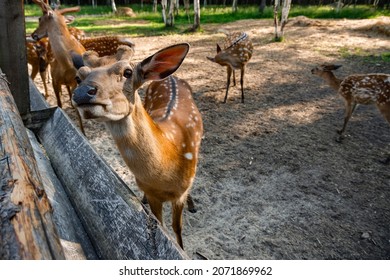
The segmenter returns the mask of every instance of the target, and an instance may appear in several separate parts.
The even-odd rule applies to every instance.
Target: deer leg
[[[232,72],[233,78],[233,86],[236,86],[235,71],[233,68]]]
[[[162,225],[164,225],[162,217],[162,209],[163,205],[162,202],[149,196],[149,197],[146,196],[150,206],[152,212],[157,219],[161,224]]]
[[[172,228],[176,235],[177,241],[181,248],[184,249],[183,245],[182,236],[182,214],[184,206],[184,203],[179,201],[172,202]]]
[[[55,93],[55,95],[57,99],[57,103],[58,107],[62,108],[61,95],[61,85],[59,84],[53,79],[53,89]]]
[[[31,75],[30,76],[32,80],[34,80],[38,72],[38,67],[37,67],[33,65],[32,68]]]
[[[188,193],[187,200],[188,211],[192,213],[196,213],[197,211],[196,207],[191,195],[189,194]]]
[[[42,71],[40,71],[40,76],[42,80],[44,88],[45,94],[45,99],[48,99],[49,96],[46,82],[46,70]]]
[[[347,124],[353,113],[356,107],[357,103],[355,102],[346,102],[345,109],[345,114],[344,121],[342,129],[336,131],[338,132],[339,136],[336,140],[337,142],[341,142],[344,137],[343,138],[343,134],[346,128]]]
[[[241,91],[242,97],[241,102],[244,103],[244,91],[243,86],[244,82],[245,68],[246,67],[242,67],[241,70],[241,78],[240,82],[241,86]]]
[[[233,71],[233,70],[229,65],[227,68],[227,79],[226,92],[225,97],[223,103],[226,103],[228,94],[228,92],[230,84],[231,75]]]

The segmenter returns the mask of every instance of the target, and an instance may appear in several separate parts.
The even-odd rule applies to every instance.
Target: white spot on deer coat
[[[184,156],[186,159],[191,160],[193,159],[193,154],[190,152],[186,153],[185,152]]]

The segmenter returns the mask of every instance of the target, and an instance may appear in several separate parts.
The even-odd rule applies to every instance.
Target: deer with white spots
[[[311,73],[323,78],[334,89],[343,97],[345,106],[344,126],[339,130],[337,130],[340,136],[338,137],[337,141],[341,142],[348,122],[357,105],[360,104],[366,105],[375,104],[379,111],[388,123],[390,124],[390,75],[381,73],[367,74],[361,74],[351,75],[342,80],[335,77],[332,71],[341,67],[341,65],[324,64],[312,69]],[[390,162],[390,156],[383,162],[387,164]]]
[[[338,132],[340,136],[337,141],[343,140],[343,133],[345,132],[347,124],[353,113],[357,105],[360,104],[366,105],[375,104],[384,118],[390,125],[390,75],[381,73],[365,74],[357,74],[348,76],[342,80],[335,77],[332,71],[337,69],[342,66],[334,65],[322,65],[311,70],[312,74],[318,75],[327,81],[330,86],[336,90],[343,97],[345,104],[345,114],[343,126]]]
[[[121,60],[113,64],[91,69],[85,65],[78,70],[77,77],[78,84],[73,96],[73,103],[84,118],[104,122],[111,133],[122,156],[135,177],[138,186],[144,193],[155,216],[163,225],[162,212],[163,202],[172,202],[172,226],[176,236],[178,244],[183,248],[182,234],[182,214],[184,206],[195,178],[198,156],[203,130],[202,118],[192,97],[192,91],[187,82],[171,75],[180,67],[189,50],[189,44],[179,44],[161,50],[136,65],[131,64],[126,60]],[[138,88],[148,81],[153,82],[147,87],[144,105],[137,92]]]
[[[217,53],[215,57],[206,57],[211,61],[227,67],[227,79],[226,92],[225,97],[223,103],[226,103],[229,89],[230,85],[230,80],[233,73],[233,84],[236,85],[235,76],[235,70],[240,69],[241,73],[241,77],[240,81],[241,87],[241,102],[244,103],[244,88],[243,90],[245,71],[245,67],[249,60],[251,59],[253,51],[253,46],[252,42],[247,33],[243,32],[235,32],[231,33],[225,32],[227,36],[223,44],[223,49],[217,43]]]

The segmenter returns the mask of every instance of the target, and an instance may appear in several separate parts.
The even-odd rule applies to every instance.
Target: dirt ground
[[[192,191],[198,210],[196,214],[184,211],[184,247],[190,258],[228,259],[390,259],[390,166],[380,162],[390,154],[390,126],[381,116],[375,106],[360,106],[354,114],[347,129],[347,138],[341,143],[336,142],[336,129],[341,128],[344,111],[343,100],[322,80],[309,72],[317,64],[328,62],[344,65],[335,73],[340,77],[356,73],[382,72],[390,74],[390,64],[373,57],[390,51],[390,37],[383,32],[390,29],[390,18],[367,20],[310,20],[297,17],[286,26],[286,40],[281,43],[272,42],[274,29],[272,20],[246,20],[224,25],[203,25],[204,32],[196,35],[174,35],[162,37],[132,38],[136,46],[135,61],[139,61],[163,47],[180,42],[189,42],[192,50],[176,74],[189,82],[193,89],[195,100],[203,116],[204,132],[197,175]],[[216,50],[216,43],[222,41],[225,35],[216,31],[221,28],[232,31],[245,30],[253,40],[254,54],[247,66],[245,80],[245,104],[241,103],[239,85],[231,88],[227,104],[222,104],[225,90],[226,69],[207,60]],[[85,124],[87,137],[96,150],[112,167],[138,196],[142,196],[136,186],[132,175],[123,162],[110,136],[101,124],[87,120]],[[171,233],[169,206],[164,207],[166,226]],[[74,110],[66,104],[65,110],[75,120]],[[54,98],[48,101],[54,105]],[[42,86],[37,78],[38,87]],[[344,54],[359,54],[350,56]]]

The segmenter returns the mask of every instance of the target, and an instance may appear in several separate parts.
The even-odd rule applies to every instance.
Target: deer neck
[[[325,72],[323,76],[322,74],[322,78],[327,82],[330,87],[337,91],[339,90],[340,85],[342,81],[342,80],[337,78],[332,72]]]
[[[151,183],[148,178],[160,178],[166,174],[166,163],[174,161],[176,150],[175,146],[167,139],[161,130],[150,117],[144,108],[141,100],[138,94],[134,94],[134,103],[129,106],[133,107],[130,114],[124,118],[118,121],[114,121],[106,123],[116,143],[123,158],[130,169],[138,180],[147,184]]]
[[[51,46],[51,49],[55,58],[58,62],[58,63],[64,67],[70,68],[74,68],[72,62],[70,53],[73,51],[77,53],[81,54],[86,50],[82,46],[69,32],[66,23],[62,21],[58,16],[55,23],[49,26],[48,35]]]

